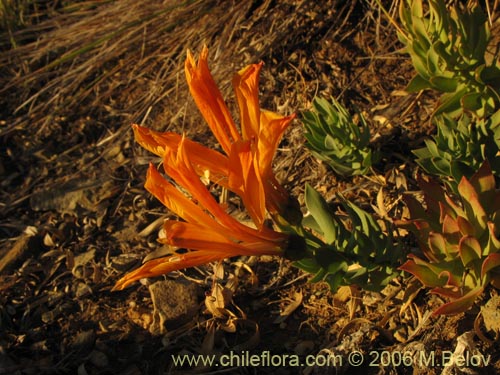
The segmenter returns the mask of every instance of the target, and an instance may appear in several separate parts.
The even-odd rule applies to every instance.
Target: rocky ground
[[[139,123],[157,130],[178,131],[209,146],[217,146],[187,90],[183,69],[187,49],[197,54],[205,43],[210,49],[209,64],[229,106],[236,112],[231,83],[232,74],[249,63],[264,61],[261,79],[261,106],[281,113],[302,115],[315,96],[336,97],[351,110],[358,108],[370,122],[373,144],[383,154],[372,175],[341,179],[306,151],[301,123],[297,119],[286,133],[274,163],[279,180],[303,203],[303,188],[307,181],[335,205],[336,191],[371,212],[383,208],[391,218],[403,216],[402,194],[417,190],[414,178],[417,167],[410,152],[434,131],[429,120],[437,99],[435,92],[408,94],[403,90],[415,72],[407,55],[403,54],[393,26],[375,0],[276,1],[157,1],[142,2],[124,1],[3,2],[0,42],[0,374],[162,374],[166,373],[383,374],[461,374],[494,374],[500,371],[497,340],[486,330],[478,308],[453,317],[434,317],[430,312],[443,301],[421,289],[419,283],[402,275],[380,293],[369,293],[354,287],[343,287],[334,295],[325,283],[308,284],[308,276],[287,261],[271,257],[229,259],[223,263],[186,270],[111,293],[113,284],[126,272],[140,265],[145,257],[165,251],[156,240],[162,221],[171,214],[143,188],[147,163],[158,161],[134,142],[130,124]],[[273,357],[260,368],[233,362],[228,366],[174,366],[172,354],[228,355],[250,353],[266,359],[266,351]],[[329,357],[338,359],[329,366],[297,366],[283,358],[306,360],[306,355]],[[488,290],[483,301],[491,301],[485,317],[497,316],[496,292]],[[443,366],[452,355],[467,360],[466,366]],[[398,1],[383,3],[396,21]],[[410,237],[402,239],[410,252],[414,243]],[[355,355],[363,355],[364,363],[356,363]],[[490,8],[498,13],[496,1]]]

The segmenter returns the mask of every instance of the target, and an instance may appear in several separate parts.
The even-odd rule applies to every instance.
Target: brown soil
[[[156,242],[159,226],[169,212],[142,188],[148,162],[156,160],[134,142],[130,124],[137,122],[158,130],[176,131],[207,145],[218,147],[189,95],[182,68],[188,48],[197,55],[204,43],[209,46],[211,69],[232,110],[235,104],[230,85],[232,74],[249,63],[264,61],[261,79],[261,106],[285,114],[307,111],[315,95],[337,98],[350,109],[359,108],[370,122],[374,144],[383,155],[372,176],[341,179],[307,152],[299,120],[288,130],[274,162],[279,179],[303,203],[304,184],[308,182],[332,202],[337,191],[369,211],[377,202],[377,193],[383,188],[385,207],[392,218],[400,217],[404,208],[399,198],[407,190],[417,190],[412,152],[433,130],[429,118],[436,101],[436,93],[406,94],[402,91],[414,73],[409,57],[402,52],[393,27],[374,0],[340,1],[238,1],[206,0],[194,2],[160,1],[136,2],[127,0],[75,2],[4,2],[3,18],[8,19],[8,3],[17,14],[16,22],[3,22],[0,40],[0,374],[55,374],[274,373],[445,374],[460,373],[458,368],[440,366],[443,353],[462,353],[491,355],[490,366],[470,366],[464,370],[494,374],[500,371],[498,344],[477,319],[478,308],[450,318],[429,315],[442,300],[427,293],[406,276],[396,279],[380,294],[347,287],[332,295],[325,283],[309,284],[307,276],[287,261],[273,258],[233,258],[223,263],[170,274],[169,294],[155,294],[154,289],[138,282],[121,292],[109,291],[125,272],[137,267],[148,253],[165,250]],[[343,362],[331,367],[174,366],[171,355],[246,353],[260,355],[311,355],[335,353]],[[388,363],[384,360],[410,354],[436,357],[436,366]],[[348,355],[356,350],[365,355],[363,366],[348,366]],[[384,2],[390,13],[397,18],[397,2]],[[412,240],[404,238],[410,251]]]

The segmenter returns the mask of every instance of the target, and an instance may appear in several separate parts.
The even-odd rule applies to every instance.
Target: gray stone
[[[184,324],[194,317],[199,309],[199,298],[201,291],[198,285],[189,282],[185,280],[173,280],[167,279],[155,283],[149,286],[154,309],[153,314],[153,321],[149,329],[152,334],[163,334],[168,330],[176,328],[180,325]]]

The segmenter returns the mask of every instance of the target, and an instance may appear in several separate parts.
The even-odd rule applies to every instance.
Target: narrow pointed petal
[[[293,114],[289,116],[281,116],[273,112],[262,110],[260,121],[261,125],[257,143],[258,151],[258,160],[260,172],[262,176],[266,176],[272,174],[272,161],[284,132],[288,127],[296,116]]]
[[[265,192],[260,174],[256,170],[256,165],[251,148],[253,147],[250,141],[239,141],[233,145],[229,158],[230,162],[229,175],[229,186],[232,191],[239,191],[245,207],[253,221],[259,229],[263,226],[266,210],[265,202],[266,200]]]
[[[177,254],[167,257],[154,259],[147,262],[137,269],[127,274],[116,282],[116,283],[112,290],[115,291],[122,290],[134,282],[143,278],[155,277],[166,274],[170,272],[186,268],[194,267],[223,259],[227,257],[226,253],[218,251],[194,251],[183,254]]]
[[[260,125],[260,109],[258,96],[259,92],[259,76],[263,63],[249,65],[233,76],[233,85],[239,107],[240,113],[241,128],[243,139],[248,140],[255,139],[258,137]]]
[[[192,54],[188,51],[188,55],[185,64],[185,72],[189,88],[192,96],[197,106],[217,139],[226,153],[229,154],[231,144],[241,138],[239,134],[229,111],[208,67],[208,49],[205,45],[201,53],[197,64]]]
[[[239,238],[231,238],[232,233],[227,231],[223,232],[218,231],[211,228],[204,227],[196,223],[189,223],[170,220],[165,222],[164,226],[166,237],[163,241],[173,246],[195,250],[206,251],[225,252],[225,258],[244,255],[254,256],[265,255],[283,255],[284,250],[282,248],[284,242],[277,244],[276,242],[268,241],[256,237],[251,241],[239,242]]]
[[[194,199],[196,199],[199,205],[209,211],[217,220],[222,226],[235,233],[243,240],[250,239],[255,239],[256,236],[264,239],[279,240],[281,234],[265,227],[258,231],[243,224],[227,214],[206,188],[196,175],[189,161],[189,157],[184,146],[184,141],[181,142],[175,159],[173,153],[167,152],[164,159],[164,167],[168,175],[172,177],[177,183],[191,193]]]
[[[185,147],[189,149],[190,158],[199,176],[203,175],[208,170],[214,181],[218,181],[219,184],[224,185],[225,181],[220,181],[225,179],[228,174],[227,166],[228,162],[228,158],[224,155],[189,139],[185,139]],[[166,151],[169,150],[176,152],[182,136],[176,133],[168,132],[158,132],[136,124],[132,125],[136,141],[143,147],[158,156],[163,157]]]
[[[158,199],[175,214],[190,222],[197,222],[206,226],[212,226],[220,230],[224,229],[214,220],[203,211],[203,209],[188,198],[173,185],[164,178],[161,175],[151,163],[146,178],[145,188]]]
[[[178,134],[170,132],[160,133],[142,126],[136,124],[132,124],[135,140],[144,148],[162,158],[167,149],[177,148],[178,143],[180,142],[181,136]]]
[[[259,74],[263,63],[248,66],[235,75],[233,82],[240,111],[242,136],[238,130],[208,67],[208,49],[204,47],[197,62],[189,50],[185,65],[185,74],[190,91],[197,106],[220,144],[226,155],[207,148],[180,135],[168,132],[159,133],[134,124],[135,137],[142,146],[163,158],[163,167],[167,175],[175,181],[175,185],[167,180],[150,164],[145,187],[174,213],[187,221],[165,221],[160,241],[194,251],[149,261],[138,269],[126,275],[117,282],[113,290],[120,290],[138,279],[160,275],[183,268],[187,268],[238,255],[284,255],[297,245],[291,243],[291,235],[277,232],[263,225],[267,210],[282,209],[290,203],[288,193],[277,181],[271,167],[273,157],[284,131],[295,116],[284,117],[260,109],[258,98]],[[239,195],[258,229],[248,227],[228,214],[212,195],[199,178],[207,173],[211,181],[232,191]]]
[[[260,176],[263,184],[265,195],[265,205],[268,211],[273,215],[277,214],[283,215],[288,208],[290,201],[290,197],[287,191],[280,185],[275,176],[272,169],[272,161],[280,141],[284,132],[291,122],[295,117],[295,115],[285,116],[281,116],[269,111],[261,110],[260,131],[256,144],[255,168]]]

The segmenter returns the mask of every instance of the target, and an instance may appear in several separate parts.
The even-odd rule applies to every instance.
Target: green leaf
[[[322,268],[320,268],[318,272],[309,280],[311,283],[315,283],[324,280],[325,276],[328,274],[327,271]]]
[[[333,274],[327,274],[324,279],[328,284],[330,288],[330,289],[333,293],[337,291],[339,287],[343,285],[343,279],[344,277],[342,273],[335,273]]]
[[[369,125],[359,112],[359,124],[355,122],[346,109],[335,99],[328,100],[318,97],[313,100],[313,111],[303,113],[303,122],[305,129],[306,145],[315,157],[326,162],[338,174],[344,176],[368,173],[372,164],[372,152],[369,146],[370,138]]]
[[[430,151],[427,147],[423,147],[415,150],[412,150],[412,152],[418,159],[422,159],[422,160],[430,158],[432,155]]]
[[[415,17],[422,18],[423,16],[423,8],[422,1],[420,0],[413,0],[415,1],[411,1],[411,15]],[[403,6],[404,2],[403,1],[401,5]]]
[[[318,264],[324,269],[331,273],[336,272],[343,269],[344,273],[347,269],[347,259],[338,251],[334,248],[330,246],[325,246],[315,250],[315,258]]]
[[[347,200],[338,193],[337,196],[348,213],[356,228],[360,228],[358,227],[361,226],[361,231],[365,234],[369,236],[375,231],[381,231],[378,225],[373,218],[373,216],[368,213],[354,204],[354,203]]]
[[[415,50],[414,53],[410,52],[410,56],[414,67],[417,72],[422,78],[423,80],[427,80],[427,81],[433,76],[429,73],[428,68],[426,62],[425,51],[427,50],[422,49],[419,51],[417,51],[421,48],[417,45],[415,43],[413,46]],[[421,52],[422,54],[418,53]]]
[[[463,87],[458,88],[456,92],[443,95],[440,99],[440,103],[438,108],[435,112],[435,116],[442,113],[448,113],[451,117],[461,110],[461,104],[460,99],[466,94],[468,89],[466,86],[461,86]]]
[[[432,268],[430,264],[414,256],[409,255],[409,260],[399,267],[400,270],[407,272],[415,276],[424,286],[431,287],[441,286],[445,285],[445,283]]]
[[[432,87],[428,80],[424,79],[421,75],[417,74],[410,81],[406,88],[406,91],[411,92],[416,92],[427,89]]]
[[[474,169],[465,164],[465,163],[458,160],[452,160],[450,163],[450,169],[451,175],[455,181],[457,186],[462,177],[468,177],[472,175],[474,171]],[[456,192],[456,189],[453,190]]]
[[[414,18],[413,21],[413,28],[414,34],[419,42],[422,46],[425,51],[429,50],[431,46],[431,40],[428,34],[427,27],[426,29],[425,23],[422,19],[418,18]]]
[[[320,234],[321,235],[323,235],[322,230],[319,226],[315,219],[312,215],[308,215],[304,216],[301,223],[303,227],[310,229]]]
[[[482,251],[479,242],[475,237],[471,236],[465,236],[460,240],[459,245],[459,252],[462,263],[464,267],[468,267],[474,262],[481,258]]]
[[[294,262],[294,265],[308,273],[314,274],[318,272],[321,268],[321,267],[314,258],[304,258],[302,259]]]
[[[440,175],[446,176],[450,176],[451,172],[450,167],[450,162],[447,160],[441,157],[432,157],[430,160],[434,168],[438,173]]]
[[[337,234],[337,226],[333,214],[331,213],[327,203],[321,195],[308,184],[306,184],[305,191],[305,202],[306,206],[320,228],[325,238],[325,243],[330,244],[336,240]]]
[[[450,93],[454,92],[457,88],[458,86],[458,82],[456,78],[449,78],[441,76],[434,76],[429,79],[429,83],[431,84],[433,88],[438,90],[442,92],[446,92]]]
[[[439,65],[439,55],[435,50],[433,45],[428,51],[427,54],[427,65],[430,75],[431,73],[431,79],[430,77],[431,84],[434,77],[434,76],[441,73]]]
[[[500,89],[500,68],[494,65],[490,66],[486,66],[483,64],[476,69],[475,73],[475,77],[477,81],[486,85],[496,88],[497,93]]]
[[[483,107],[482,98],[482,94],[477,92],[472,92],[464,95],[461,100],[461,104],[464,109],[469,111],[471,112],[475,112],[479,110]]]

